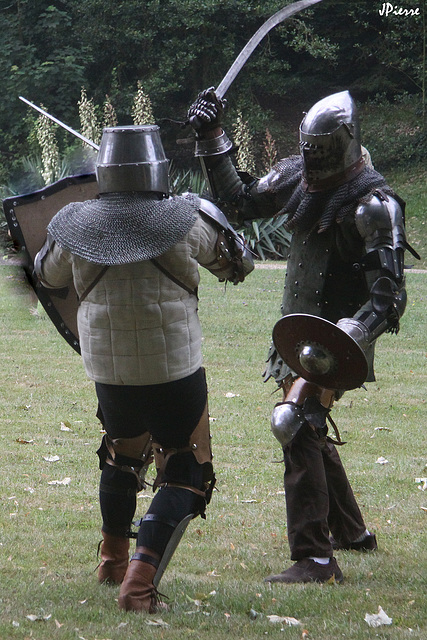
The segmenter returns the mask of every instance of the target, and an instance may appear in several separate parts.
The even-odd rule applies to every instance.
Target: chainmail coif
[[[274,181],[272,192],[276,194],[277,202],[280,208],[278,215],[286,213],[288,217],[284,225],[285,229],[289,231],[313,231],[316,227],[319,234],[327,229],[335,222],[340,223],[348,214],[354,214],[357,207],[363,200],[368,200],[376,189],[380,189],[385,194],[396,197],[395,192],[387,185],[383,176],[374,170],[367,167],[354,179],[332,190],[311,193],[303,189],[303,162],[301,156],[292,156],[281,160],[274,167],[281,177]]]

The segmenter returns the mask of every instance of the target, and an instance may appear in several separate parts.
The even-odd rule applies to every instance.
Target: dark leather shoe
[[[332,557],[327,565],[320,564],[309,558],[305,558],[296,562],[293,566],[279,574],[268,577],[263,581],[273,583],[302,583],[315,582],[324,583],[331,580],[340,583],[343,579],[343,575],[334,557]]]
[[[334,539],[333,536],[330,536],[330,541],[334,550],[353,550],[365,552],[370,551],[375,551],[378,547],[376,538],[375,534],[371,533],[362,540],[357,542],[347,543],[339,542]]]

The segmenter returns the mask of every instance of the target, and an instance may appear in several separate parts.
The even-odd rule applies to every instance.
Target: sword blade
[[[271,29],[291,16],[323,0],[300,0],[285,7],[274,14],[257,30],[239,54],[233,63],[225,76],[218,86],[215,92],[219,99],[223,98],[225,94],[236,77],[252,53],[259,43]]]
[[[99,151],[99,146],[78,132],[73,129],[56,118],[43,109],[39,107],[25,98],[19,95],[19,99],[28,105],[57,124],[83,141],[90,146]]]

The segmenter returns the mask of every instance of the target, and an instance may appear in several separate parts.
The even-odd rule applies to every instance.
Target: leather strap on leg
[[[160,560],[150,555],[143,553],[137,552],[132,555],[131,560],[139,560],[139,561],[147,563],[151,565],[157,569],[160,563]]]
[[[191,447],[189,446],[181,448],[170,448],[168,449],[163,447],[157,443],[153,443],[153,454],[156,465],[157,473],[153,486],[153,493],[159,486],[165,486],[163,479],[167,465],[171,457],[174,455],[190,452],[192,451]]]
[[[212,457],[211,440],[209,418],[208,404],[207,403],[201,417],[196,427],[190,437],[189,443],[191,448],[198,463],[203,465],[208,462],[211,463],[213,456]]]
[[[196,460],[203,468],[204,491],[199,488],[168,482],[169,486],[175,486],[187,489],[207,499],[208,505],[213,490],[213,486],[215,477],[213,472],[211,442],[208,406],[207,402],[205,408],[197,425],[190,437],[188,446],[179,449],[175,448],[167,449],[157,443],[153,443],[153,450],[157,471],[157,476],[153,486],[153,491],[160,486],[165,486],[162,480],[168,462],[171,456],[188,452],[192,452]]]
[[[206,499],[206,490],[202,490],[196,487],[172,481],[163,481],[164,474],[165,474],[168,462],[173,455],[178,455],[184,453],[194,452],[191,446],[178,449],[176,448],[166,449],[154,443],[153,442],[154,456],[156,460],[157,471],[157,475],[153,485],[153,491],[160,487],[164,488],[168,487],[175,487],[185,489],[194,493]]]
[[[290,376],[284,380],[285,402],[289,402],[298,406],[302,407],[304,415],[309,425],[318,435],[321,443],[325,444],[327,440],[334,444],[341,445],[346,444],[341,439],[337,426],[331,417],[330,412],[335,400],[339,398],[335,390],[326,389],[315,384],[307,381],[300,377],[295,379]],[[327,435],[327,430],[326,419],[332,426],[337,438],[336,442]]]
[[[149,466],[153,460],[152,440],[149,431],[134,438],[122,438],[112,439],[105,433],[102,443],[97,453],[100,459],[100,468],[102,469],[104,464],[108,464],[119,469],[124,472],[134,475],[137,481],[137,492],[146,487],[145,475]]]

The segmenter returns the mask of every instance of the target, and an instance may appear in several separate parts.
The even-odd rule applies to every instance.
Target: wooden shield
[[[355,340],[333,323],[319,317],[306,314],[290,314],[281,318],[273,328],[273,341],[278,352],[285,363],[300,376],[311,382],[328,389],[335,389],[348,390],[361,386],[367,377],[368,366],[365,354]],[[300,360],[301,351],[306,345],[322,349],[333,356],[334,366],[326,373],[313,373],[304,368]]]
[[[75,176],[67,177],[38,191],[31,193],[8,198],[3,201],[3,207],[11,238],[23,255],[23,267],[29,282],[35,291],[43,307],[59,332],[72,347],[80,354],[80,350],[77,324],[77,315],[78,303],[76,291],[73,286],[58,290],[45,288],[39,282],[33,272],[35,256],[41,248],[45,242],[48,224],[56,213],[67,204],[96,198],[98,194],[98,188],[95,173]]]

